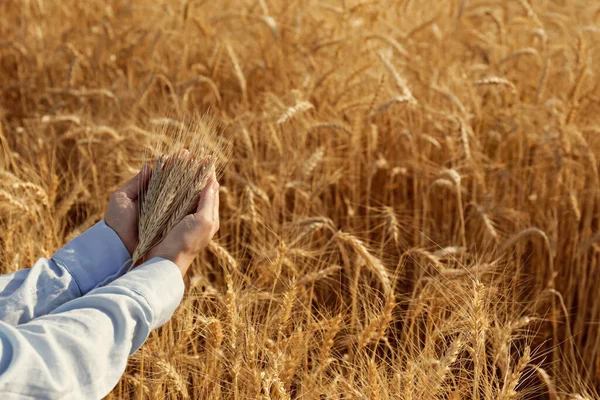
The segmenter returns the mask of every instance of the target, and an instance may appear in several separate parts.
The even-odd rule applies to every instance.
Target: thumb
[[[218,192],[219,186],[214,169],[213,169],[212,173],[205,188],[202,190],[198,204],[195,214],[198,216],[202,216],[208,218],[209,221],[213,219],[214,206],[218,200]]]
[[[148,164],[144,164],[141,170],[127,183],[120,189],[131,201],[136,200],[140,192],[146,189],[152,174],[152,169]]]

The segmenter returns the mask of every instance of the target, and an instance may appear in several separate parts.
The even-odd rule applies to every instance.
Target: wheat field
[[[600,383],[600,194],[598,155],[600,151],[600,88],[596,66],[600,61],[600,2],[585,0],[237,0],[88,1],[0,0],[0,273],[28,267],[101,219],[109,196],[138,170],[158,136],[158,124],[179,124],[179,117],[209,113],[223,126],[222,136],[232,144],[232,157],[221,178],[221,231],[188,273],[186,296],[174,317],[131,357],[126,373],[107,399],[497,399],[594,399]]]

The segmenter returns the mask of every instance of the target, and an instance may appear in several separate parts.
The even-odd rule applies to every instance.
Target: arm
[[[137,350],[147,338],[150,331],[161,326],[169,319],[181,300],[184,287],[181,273],[175,264],[165,259],[153,258],[138,268],[107,285],[93,290],[86,295],[62,305],[49,314],[30,322],[16,327],[0,322],[0,398],[71,399],[84,399],[102,398],[116,385],[126,366],[128,356]]]
[[[55,309],[52,313],[16,327],[0,322],[0,399],[30,398],[41,399],[76,399],[101,398],[114,387],[125,369],[128,356],[137,350],[147,338],[150,331],[164,324],[170,317],[181,300],[183,293],[183,277],[194,258],[208,243],[219,228],[218,208],[219,204],[218,185],[213,174],[213,181],[202,191],[196,212],[187,216],[168,233],[165,239],[149,252],[149,261],[107,285],[93,290],[84,296],[70,301]]]
[[[145,165],[135,177],[112,195],[106,212],[105,219],[74,239],[55,253],[51,259],[39,259],[32,268],[21,270],[11,274],[0,276],[0,320],[11,325],[21,324],[48,313],[68,301],[86,294],[93,288],[107,284],[116,278],[124,271],[131,254],[137,243],[138,190],[144,190],[150,177],[150,167]]]
[[[51,259],[39,259],[32,268],[17,271],[0,277],[0,320],[11,325],[21,324],[48,313],[63,304],[88,292],[99,284],[117,275],[130,257],[128,252],[114,230],[101,221],[57,251]]]

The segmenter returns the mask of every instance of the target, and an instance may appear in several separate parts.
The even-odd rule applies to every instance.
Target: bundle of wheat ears
[[[148,168],[142,173],[152,173],[151,177],[144,176],[140,181],[149,183],[139,186],[139,197],[140,201],[138,226],[139,242],[132,256],[131,268],[143,258],[145,254],[163,240],[169,231],[187,215],[193,212],[198,202],[201,192],[207,185],[213,173],[221,172],[223,163],[227,158],[225,150],[227,147],[223,141],[218,138],[216,125],[212,119],[205,116],[193,122],[182,123],[169,119],[153,121],[160,126],[157,137],[159,138],[152,155],[158,154],[151,172]]]

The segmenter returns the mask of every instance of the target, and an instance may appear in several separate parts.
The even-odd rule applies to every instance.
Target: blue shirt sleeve
[[[47,315],[16,327],[0,321],[0,398],[9,400],[26,398],[45,399],[99,399],[105,396],[117,383],[125,369],[128,356],[137,350],[147,338],[150,331],[164,324],[170,318],[182,299],[184,289],[183,280],[177,266],[170,261],[160,258],[154,258],[105,286],[94,289],[85,295],[65,303]]]
[[[95,225],[57,251],[50,260],[46,259],[39,259],[32,268],[17,271],[0,277],[0,320],[11,325],[21,324],[48,313],[66,302],[85,294],[94,288],[107,284],[122,274],[127,268],[130,255],[118,236],[103,220]]]

